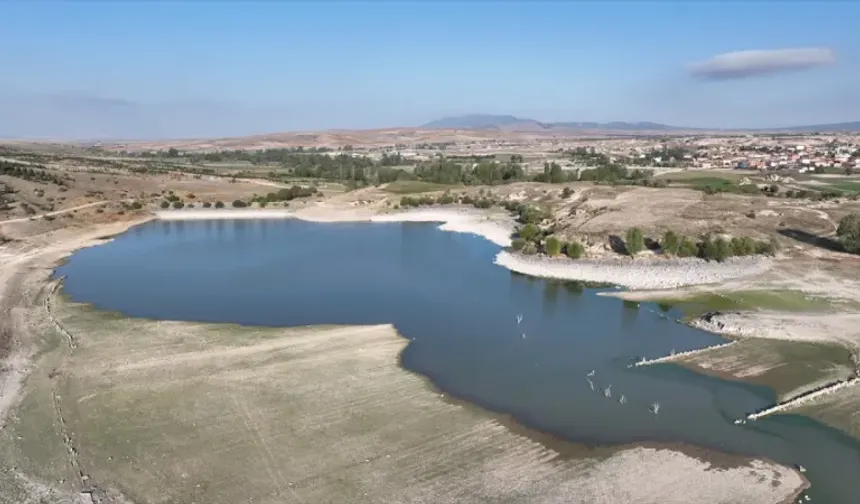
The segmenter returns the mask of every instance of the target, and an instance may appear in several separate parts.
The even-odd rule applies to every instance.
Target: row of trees
[[[733,237],[729,239],[717,235],[707,234],[696,240],[680,235],[670,230],[665,233],[659,242],[647,239],[641,229],[635,227],[627,230],[624,243],[626,251],[629,255],[633,256],[644,250],[650,244],[652,248],[659,248],[663,253],[680,257],[697,257],[709,260],[721,261],[734,256],[767,255],[774,255],[779,249],[778,243],[775,239],[765,240],[756,240],[750,237]]]
[[[53,183],[60,186],[65,185],[65,181],[62,177],[47,170],[45,166],[41,165],[33,165],[8,161],[0,160],[0,174],[34,182]]]

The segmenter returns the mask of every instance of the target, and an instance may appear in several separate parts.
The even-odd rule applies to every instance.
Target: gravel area
[[[771,267],[773,261],[763,258],[732,258],[723,262],[711,262],[695,258],[683,259],[632,259],[574,260],[563,258],[552,258],[522,255],[503,251],[496,256],[495,263],[518,273],[539,277],[607,283],[632,289],[663,289],[694,285],[718,283],[741,277],[760,274]]]

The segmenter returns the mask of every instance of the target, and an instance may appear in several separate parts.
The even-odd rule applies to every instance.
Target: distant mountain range
[[[843,132],[860,131],[860,121],[852,122],[773,128],[762,128],[750,129],[734,128],[730,129],[681,127],[649,122],[623,122],[617,121],[604,123],[596,122],[545,122],[508,115],[472,114],[445,118],[425,123],[421,128],[432,129],[476,129],[480,130],[493,129],[512,131],[571,130],[596,130],[611,131],[621,133],[650,132],[717,131],[760,131],[793,132]]]

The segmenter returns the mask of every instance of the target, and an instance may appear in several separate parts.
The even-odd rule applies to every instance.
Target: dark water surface
[[[720,343],[721,338],[662,318],[657,306],[644,304],[637,308],[616,299],[596,296],[597,290],[517,276],[491,262],[499,247],[475,236],[439,231],[434,224],[396,223],[315,224],[294,220],[156,221],[135,228],[106,245],[80,250],[56,274],[66,275],[65,290],[73,299],[138,317],[276,326],[391,323],[412,342],[403,353],[403,366],[430,377],[439,388],[491,410],[508,413],[530,427],[591,445],[647,441],[684,442],[725,451],[766,457],[787,464],[802,463],[808,470],[813,502],[856,504],[860,499],[860,442],[806,417],[779,414],[747,425],[733,425],[733,419],[775,402],[775,393],[765,388],[703,376],[671,364],[627,369],[630,361]],[[595,392],[586,381],[586,373],[594,369]],[[654,400],[662,405],[658,416],[648,410]],[[606,398],[601,390],[611,384],[612,398]],[[623,393],[628,403],[618,403]]]

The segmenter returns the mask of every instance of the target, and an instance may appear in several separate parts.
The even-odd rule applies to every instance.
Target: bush
[[[224,208],[224,203],[220,201],[216,201],[214,205],[215,208]]]
[[[844,216],[839,222],[837,229],[837,235],[846,251],[853,253],[860,253],[860,214],[855,213]]]
[[[572,241],[567,244],[565,248],[565,252],[568,257],[572,259],[578,259],[583,256],[585,251],[583,245],[577,241]]]
[[[690,238],[686,237],[682,237],[678,246],[677,255],[680,257],[693,257],[697,256],[699,251],[697,246]]]
[[[437,199],[437,203],[438,203],[442,205],[449,205],[454,203],[454,197],[450,194],[446,192],[446,193],[442,195]]]
[[[137,201],[135,201],[131,204],[131,208],[135,210],[139,210],[143,207],[141,203]]]
[[[679,250],[680,244],[680,240],[677,234],[673,231],[669,229],[664,235],[660,245],[663,252],[668,254],[677,255]]]
[[[780,247],[778,243],[775,238],[771,238],[766,241],[761,241],[755,242],[754,249],[754,254],[767,255],[775,255],[778,251]]]
[[[628,230],[626,234],[625,247],[629,255],[633,256],[645,249],[644,240],[644,236],[640,228],[634,227]]]
[[[753,239],[746,237],[733,237],[730,242],[732,250],[732,255],[737,256],[746,256],[756,254],[757,244]]]
[[[235,208],[242,208],[247,207],[247,203],[241,200],[237,200],[232,201],[232,206]]]
[[[555,236],[550,236],[546,241],[545,248],[548,255],[552,256],[556,256],[561,253],[562,245],[560,241]]]
[[[180,201],[174,201],[172,206],[173,206],[174,209],[181,209],[184,207],[184,203]]]
[[[540,235],[540,229],[536,225],[532,224],[527,224],[519,229],[519,237],[527,241],[532,241]]]
[[[523,254],[532,255],[537,253],[537,248],[536,244],[532,242],[529,242],[523,247],[522,252]]]
[[[574,192],[570,187],[565,187],[562,191],[561,195],[563,199],[564,198],[568,198],[575,193]]]
[[[714,239],[710,237],[706,237],[701,244],[700,249],[700,254],[702,258],[709,260],[722,261],[732,256],[732,247],[730,242],[720,237]]]
[[[207,201],[202,204],[203,208],[211,208],[212,204],[212,203]]]
[[[160,204],[160,208],[165,209],[169,208],[170,204],[170,203],[166,201],[162,201]]]
[[[512,240],[511,246],[512,250],[516,251],[520,251],[524,248],[527,243],[527,241],[522,238],[516,238]]]
[[[260,208],[265,208],[268,203],[266,200],[260,200],[258,203]]]

